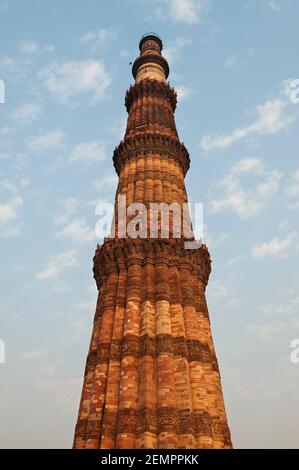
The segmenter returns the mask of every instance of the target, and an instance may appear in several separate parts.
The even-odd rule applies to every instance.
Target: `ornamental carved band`
[[[211,269],[211,261],[206,245],[196,249],[186,249],[183,236],[175,239],[170,232],[169,238],[106,238],[102,246],[97,247],[94,259],[94,277],[99,291],[90,346],[87,358],[80,406],[74,441],[74,448],[232,448],[225,410],[220,375],[213,342],[205,293]],[[176,94],[166,81],[169,71],[167,62],[161,53],[162,45],[161,39],[150,33],[140,40],[140,55],[133,64],[135,83],[126,94],[125,102],[128,118],[124,139],[114,151],[113,161],[119,180],[116,197],[115,210],[118,195],[125,195],[127,206],[133,202],[142,202],[147,208],[152,203],[178,203],[181,207],[188,202],[184,179],[189,167],[189,153],[179,140],[174,117],[177,101]]]

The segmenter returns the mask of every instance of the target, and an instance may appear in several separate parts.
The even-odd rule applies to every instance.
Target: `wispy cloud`
[[[130,56],[130,52],[127,50],[126,49],[122,49],[119,54],[120,58],[126,58]]]
[[[276,170],[267,170],[262,161],[256,158],[246,158],[241,160],[236,164],[231,167],[227,176],[216,185],[223,190],[221,196],[210,201],[210,207],[213,212],[217,212],[225,210],[230,210],[244,220],[257,214],[266,207],[270,197],[278,191],[280,181],[282,177],[283,173]],[[255,179],[254,184],[251,184],[248,190],[243,188],[241,178],[248,177]]]
[[[176,88],[177,96],[179,102],[180,100],[180,102],[186,99],[192,95],[193,94],[193,90],[192,88],[185,85],[178,85]]]
[[[22,353],[21,357],[23,358],[21,359],[32,360],[36,360],[41,358],[45,356],[47,352],[47,350],[45,349],[38,349],[40,350],[29,351]]]
[[[75,250],[68,250],[63,252],[50,256],[46,263],[45,268],[40,271],[36,274],[36,279],[40,281],[50,280],[58,278],[62,271],[66,269],[66,268],[70,268],[78,266],[77,254]]]
[[[0,155],[0,161],[2,161],[7,160],[11,158],[11,154],[7,152],[1,152]]]
[[[107,157],[106,145],[104,141],[87,141],[76,145],[71,152],[69,159],[69,163],[81,162],[87,164],[89,164],[105,160]]]
[[[0,13],[2,12],[6,12],[8,9],[8,0],[0,0]]]
[[[279,4],[278,0],[262,0],[266,7],[270,8],[271,10],[277,14],[281,13],[282,11],[282,9],[280,3]]]
[[[23,197],[19,193],[19,191],[15,184],[7,180],[2,180],[0,183],[0,194],[1,198],[0,209],[0,238],[6,238],[15,237],[19,235],[21,226],[20,219],[20,212],[23,205]]]
[[[191,41],[192,40],[181,37],[177,37],[177,38],[169,42],[168,42],[167,46],[163,49],[163,54],[167,60],[171,65],[175,63],[181,59],[183,50],[187,45],[191,43]]]
[[[247,256],[245,255],[236,255],[230,258],[229,258],[226,264],[228,265],[226,266],[231,266],[243,261],[246,260]]]
[[[269,304],[261,306],[260,309],[264,314],[269,315],[277,315],[290,316],[294,315],[297,316],[299,309],[299,297],[298,295],[290,299],[288,294],[288,298],[284,300],[284,302],[272,304]]]
[[[174,21],[183,22],[191,25],[192,24],[200,22],[203,11],[207,5],[207,0],[168,0],[169,15]]]
[[[65,132],[60,129],[56,129],[47,132],[41,135],[36,136],[29,139],[27,143],[28,150],[29,150],[35,153],[46,153],[50,151],[58,150],[62,150],[65,146],[63,142],[65,137]]]
[[[288,187],[286,192],[288,199],[288,208],[291,209],[299,209],[299,169],[293,173],[291,177],[291,181],[289,187]]]
[[[68,238],[78,245],[89,243],[96,240],[96,235],[94,230],[88,224],[85,218],[81,218],[77,217],[74,221],[70,222],[57,233],[57,237]]]
[[[231,307],[238,306],[241,300],[237,297],[232,296],[231,289],[232,291],[231,287],[228,282],[223,279],[215,279],[217,280],[212,280],[209,286],[208,293],[209,298],[217,300],[224,302]]]
[[[42,112],[41,108],[38,104],[34,103],[24,103],[21,105],[12,112],[12,119],[17,122],[16,123],[20,125],[25,126],[31,125],[33,121],[37,120],[40,116]]]
[[[10,199],[5,203],[0,204],[0,224],[4,224],[11,221],[16,219],[17,215],[17,211],[20,206],[21,206],[23,202],[22,197],[18,196]]]
[[[152,0],[149,2],[152,10],[155,3],[158,6],[153,10],[153,14],[151,14],[149,19],[153,19],[165,20],[167,17],[176,22],[181,22],[189,25],[193,25],[201,22],[203,15],[209,4],[209,0]]]
[[[89,328],[90,322],[95,311],[96,305],[96,298],[76,303],[74,306],[71,313],[68,318],[69,320],[69,324],[66,333],[63,338],[63,344],[65,347],[65,344],[70,345],[76,342],[86,333]]]
[[[220,279],[216,280],[215,280],[210,283],[209,290],[210,296],[216,298],[224,298],[228,296],[228,294],[229,290],[225,281],[223,280],[218,280]]]
[[[33,40],[23,40],[23,41],[19,43],[19,51],[23,54],[27,55],[28,56],[32,56],[41,54],[43,52],[53,52],[54,50],[54,46],[50,45],[45,46],[41,46],[37,41]]]
[[[232,54],[225,60],[224,64],[224,68],[235,72],[245,67],[246,65],[245,61],[234,54]]]
[[[93,30],[89,31],[83,35],[80,39],[81,44],[86,44],[90,45],[92,51],[102,50],[106,46],[117,38],[117,34],[115,30],[111,28],[106,29],[102,28],[103,29]]]
[[[115,189],[118,181],[118,179],[117,175],[113,172],[108,172],[101,178],[93,181],[92,183],[92,187],[98,192],[113,190]]]
[[[288,107],[290,103],[286,98],[284,89],[279,97],[268,101],[256,107],[256,119],[250,125],[238,128],[228,134],[209,134],[203,137],[200,142],[200,148],[207,152],[214,149],[224,149],[229,147],[241,140],[258,135],[273,135],[289,127],[293,123],[297,116],[288,112]]]
[[[9,77],[11,81],[17,82],[24,79],[26,76],[26,68],[24,64],[21,60],[14,58],[16,57],[5,56],[0,58],[0,63],[1,75],[3,79],[3,75]]]
[[[257,334],[258,337],[263,340],[268,341],[272,339],[278,335],[284,332],[287,327],[287,323],[285,322],[280,321],[277,321],[273,322],[269,322],[265,324],[257,325],[253,325],[251,324],[246,327],[248,331],[251,331]]]
[[[277,257],[281,258],[286,256],[291,253],[292,250],[297,250],[299,245],[299,235],[296,231],[292,231],[284,238],[275,237],[271,241],[256,245],[252,248],[251,253],[252,257],[256,259],[262,259],[266,257]]]
[[[15,132],[15,129],[11,127],[7,126],[2,126],[4,127],[0,127],[0,135],[5,135],[3,136],[7,135],[12,134]]]
[[[52,63],[38,72],[38,78],[47,90],[53,94],[61,103],[76,103],[79,97],[89,98],[90,104],[94,104],[104,98],[107,90],[111,82],[111,78],[106,69],[105,65],[101,60],[89,60],[79,61],[57,61]]]
[[[57,225],[63,225],[69,222],[70,218],[76,211],[79,205],[79,201],[75,198],[67,198],[67,199],[63,201],[62,200],[60,204],[62,208],[62,209],[61,213],[55,216],[54,219],[54,224]]]

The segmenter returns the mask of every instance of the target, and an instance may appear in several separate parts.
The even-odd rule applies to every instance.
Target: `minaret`
[[[189,165],[189,155],[185,147],[179,140],[175,124],[176,93],[166,81],[169,73],[168,63],[162,55],[162,40],[156,35],[151,33],[142,37],[139,45],[140,55],[134,62],[132,70],[135,82],[126,93],[125,103],[128,113],[128,121],[124,139],[115,150],[113,160],[119,178],[115,206],[116,236],[105,239],[103,245],[97,247],[94,259],[94,275],[99,292],[89,352],[87,358],[82,394],[74,442],[74,448],[232,448],[231,439],[226,417],[219,371],[212,338],[205,293],[211,268],[210,257],[206,246],[186,250],[184,235],[177,237],[174,216],[170,216],[170,233],[166,239],[161,231],[161,217],[156,224],[157,237],[153,237],[148,226],[135,223],[135,236],[130,236],[120,228],[119,196],[126,197],[125,207],[129,209],[125,219],[127,226],[134,221],[134,215],[129,208],[132,203],[142,203],[148,209],[147,223],[153,215],[152,203],[182,206],[188,202],[184,181]]]

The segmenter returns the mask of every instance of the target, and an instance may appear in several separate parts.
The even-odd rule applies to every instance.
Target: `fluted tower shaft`
[[[231,442],[224,404],[219,370],[214,348],[205,293],[211,268],[210,256],[206,247],[186,249],[184,233],[176,234],[177,223],[171,210],[169,215],[170,225],[168,238],[163,237],[161,213],[156,219],[156,236],[152,238],[150,228],[154,211],[152,204],[174,204],[181,208],[188,202],[184,179],[189,167],[189,154],[179,139],[175,123],[176,94],[166,81],[169,71],[167,62],[162,55],[162,41],[151,33],[140,40],[140,55],[133,64],[135,83],[126,93],[125,103],[128,113],[128,121],[124,139],[115,150],[113,160],[119,179],[115,204],[115,237],[108,238],[97,248],[94,259],[94,274],[99,292],[89,352],[87,358],[82,394],[73,447],[81,448],[231,448]],[[125,196],[125,226],[135,225],[134,237],[128,235],[129,229],[120,235],[119,196]],[[137,202],[147,208],[146,221],[142,229],[130,207]]]

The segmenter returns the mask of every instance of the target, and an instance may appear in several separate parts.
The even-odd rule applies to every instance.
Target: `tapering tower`
[[[205,245],[187,250],[185,234],[176,233],[181,218],[175,220],[173,211],[169,212],[169,235],[165,236],[159,204],[180,208],[188,203],[184,180],[189,165],[188,151],[179,140],[175,124],[176,93],[166,81],[169,73],[168,63],[162,55],[162,43],[159,37],[152,33],[144,36],[139,43],[140,56],[135,60],[132,71],[136,82],[126,93],[125,103],[128,113],[128,121],[124,139],[114,151],[114,165],[119,178],[115,206],[116,235],[105,239],[103,245],[97,247],[94,259],[94,275],[99,292],[89,352],[87,358],[82,394],[74,442],[74,448],[228,448],[232,446],[225,410],[218,366],[213,343],[205,294],[211,267],[210,256]],[[146,218],[138,218],[140,207],[147,208]],[[120,196],[125,197],[125,211],[120,211]]]

